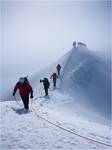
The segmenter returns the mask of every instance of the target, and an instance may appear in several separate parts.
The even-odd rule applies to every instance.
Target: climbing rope
[[[52,122],[38,114],[33,106],[33,100],[31,103],[31,108],[34,113],[36,117],[40,118],[45,121],[53,125],[54,126],[59,128],[74,135],[89,141],[102,145],[110,147],[112,147],[112,145],[98,141],[87,137],[72,131],[63,127]],[[35,98],[34,102],[36,100]]]

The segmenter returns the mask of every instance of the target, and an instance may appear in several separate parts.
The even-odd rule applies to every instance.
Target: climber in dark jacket
[[[59,77],[60,75],[61,65],[59,63],[56,67],[58,75]]]
[[[27,111],[29,108],[29,95],[30,93],[30,98],[33,98],[33,90],[30,84],[29,83],[28,79],[25,77],[22,78],[21,79],[20,77],[19,82],[18,81],[13,91],[13,96],[15,96],[16,91],[19,90],[19,93],[22,99],[24,106],[24,107]]]
[[[47,78],[44,78],[44,80],[40,80],[40,83],[43,82],[43,84],[45,92],[45,96],[49,95],[48,94],[48,91],[50,83],[49,82]]]

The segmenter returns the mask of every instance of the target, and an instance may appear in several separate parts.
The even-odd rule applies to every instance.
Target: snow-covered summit
[[[77,97],[77,102],[79,103],[88,109],[88,110],[100,115],[105,118],[108,119],[110,119],[111,110],[110,106],[111,100],[111,93],[110,88],[111,84],[110,61],[106,56],[104,57],[97,52],[94,52],[90,50],[85,47],[76,47],[78,48],[73,48],[69,57],[64,66],[61,77],[62,79],[62,81],[60,85],[64,92],[67,92],[74,97],[75,97],[75,101]]]
[[[83,46],[79,46],[73,48],[69,51],[56,62],[49,67],[42,71],[42,72],[34,74],[31,78],[31,81],[35,88],[35,85],[39,84],[39,79],[43,77],[47,77],[49,78],[52,73],[52,72],[56,71],[56,66],[59,62],[62,66],[61,73],[61,79],[59,79],[57,85],[61,92],[69,94],[73,99],[74,97],[74,103],[73,105],[74,109],[79,108],[79,112],[85,116],[90,118],[96,121],[106,123],[104,124],[110,123],[111,110],[110,106],[111,100],[111,93],[110,89],[111,83],[111,79],[110,74],[111,76],[110,69],[110,58],[105,54],[98,52],[90,50],[87,47]]]

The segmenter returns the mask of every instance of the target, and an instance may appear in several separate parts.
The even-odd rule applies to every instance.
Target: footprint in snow
[[[94,136],[98,136],[94,134],[95,133],[90,133],[90,135]]]
[[[106,137],[105,138],[105,139],[110,141],[111,139],[112,138]]]
[[[55,148],[60,149],[64,148],[64,147],[60,145],[56,145]]]
[[[61,123],[57,121],[56,122],[57,125],[61,125]]]
[[[40,102],[40,106],[43,106],[42,102],[41,104]]]

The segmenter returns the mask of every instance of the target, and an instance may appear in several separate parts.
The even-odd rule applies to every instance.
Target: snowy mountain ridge
[[[60,78],[57,82],[57,87],[62,91],[60,92],[66,93],[71,96],[74,100],[74,109],[79,108],[80,113],[86,116],[86,117],[93,118],[94,121],[100,121],[104,123],[109,125],[110,123],[111,110],[110,106],[111,100],[110,87],[111,83],[110,70],[110,59],[109,59],[101,53],[92,51],[87,48],[82,46],[79,47],[73,48],[56,62],[52,65],[40,73],[36,73],[36,74],[32,76],[30,80],[34,87],[38,87],[39,81],[40,78],[46,77],[50,78],[50,76],[54,71],[56,72],[55,66],[59,63],[62,65],[61,76],[61,81]],[[38,88],[36,90],[37,94],[38,92]]]
[[[37,149],[42,150],[59,150],[57,149],[64,150],[95,150],[93,149],[102,150],[110,150],[111,146],[111,137],[110,131],[111,131],[109,116],[110,110],[110,100],[108,95],[110,91],[105,91],[105,84],[109,84],[106,88],[109,90],[110,80],[110,69],[108,61],[103,61],[102,57],[97,56],[97,54],[83,47],[78,47],[72,49],[55,63],[44,70],[38,73],[33,74],[29,79],[32,86],[34,90],[34,99],[30,101],[30,111],[26,114],[23,110],[23,106],[21,101],[19,101],[20,107],[13,99],[10,93],[6,98],[12,101],[4,101],[0,102],[1,108],[1,118],[0,122],[1,128],[0,127],[1,142],[0,144],[1,150],[15,149],[22,150],[33,150]],[[49,90],[49,97],[44,97],[44,91],[43,87],[40,83],[39,80],[45,77],[49,78],[52,73],[57,70],[55,68],[57,64],[58,63],[62,64],[61,77],[57,82],[57,89],[53,90],[52,81]],[[105,144],[110,145],[110,146],[106,146],[80,137],[80,136],[73,135],[45,121],[46,119],[54,124],[55,124],[70,131],[83,136]],[[93,99],[91,94],[95,95]],[[42,118],[38,118],[39,114]],[[36,117],[35,111],[38,115]],[[45,120],[41,119],[45,117]]]
[[[89,118],[98,118],[94,120],[102,120],[101,122],[107,123],[110,124],[110,114],[111,116],[110,109],[111,97],[110,91],[111,79],[110,74],[111,76],[110,69],[110,59],[108,55],[107,56],[99,52],[95,52],[90,50],[87,48],[82,46],[74,48],[73,48],[69,51],[57,61],[56,62],[40,72],[38,72],[29,77],[30,83],[32,84],[34,91],[34,95],[39,93],[40,84],[39,80],[45,77],[49,79],[52,73],[57,71],[56,70],[56,66],[59,62],[62,66],[61,73],[61,81],[60,78],[57,82],[57,87],[60,88],[61,92],[69,94],[73,99],[74,97],[74,108],[75,110],[77,106],[79,108],[84,108],[80,110],[83,115],[84,113],[86,117],[88,113],[89,114],[94,114],[89,116]],[[3,96],[3,99],[10,100],[14,99],[13,98],[10,91],[12,91],[15,83],[13,83],[10,87],[12,86],[12,89],[8,89],[8,93],[7,90]],[[52,87],[52,83],[50,80],[51,84],[51,88]]]
[[[85,107],[91,111],[95,112],[109,120],[110,120],[111,110],[110,111],[111,95],[110,88],[111,84],[110,67],[110,60],[105,60],[108,62],[107,63],[98,56],[97,53],[91,51],[86,48],[80,47],[76,48],[71,50],[71,54],[65,66],[64,67],[62,74],[62,77],[61,77],[63,80],[60,85],[64,92],[68,92],[71,96],[75,97],[75,101],[77,97],[77,102],[84,105]]]

